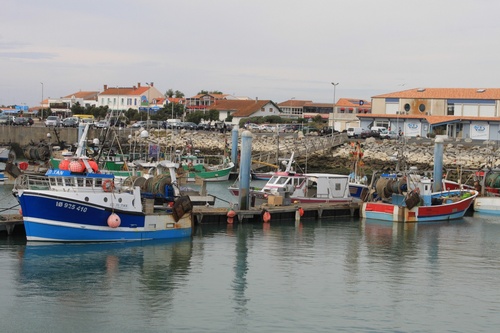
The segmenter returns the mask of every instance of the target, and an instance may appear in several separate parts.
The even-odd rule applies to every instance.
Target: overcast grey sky
[[[183,91],[188,98],[201,90],[217,90],[231,94],[280,102],[293,98],[325,103],[333,102],[333,82],[338,82],[336,98],[368,98],[379,94],[419,87],[500,87],[498,71],[500,64],[500,0],[310,0],[306,1],[288,0],[83,0],[3,0],[1,5],[0,34],[0,105],[15,104],[39,105],[42,95],[42,81],[44,97],[58,98],[80,90],[102,91],[103,85],[124,87],[152,81],[161,92],[171,89]]]

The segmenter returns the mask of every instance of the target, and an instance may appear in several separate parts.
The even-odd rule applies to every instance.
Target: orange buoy
[[[69,168],[70,160],[66,159],[64,159],[60,161],[59,165],[59,169],[62,170],[69,170]]]
[[[107,222],[108,226],[112,228],[116,228],[120,226],[121,222],[121,220],[119,216],[117,214],[113,213],[108,217]]]
[[[74,160],[69,163],[69,171],[73,172],[74,173],[80,173],[84,172],[85,168],[83,164],[78,160]]]
[[[271,220],[271,214],[267,211],[265,211],[262,217],[264,222],[267,223]]]
[[[300,208],[298,210],[301,217],[304,215],[304,211],[302,207],[298,207]]]
[[[234,218],[236,215],[236,214],[234,210],[230,210],[229,212],[228,210],[227,217],[227,221],[230,225],[231,224],[234,222]]]
[[[93,171],[94,172],[98,172],[98,166],[97,162],[93,160],[90,160],[88,161],[89,165]]]

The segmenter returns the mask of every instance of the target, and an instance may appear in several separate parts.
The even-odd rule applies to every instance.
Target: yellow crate
[[[268,204],[274,206],[282,206],[283,204],[283,197],[281,196],[269,196],[268,199]]]

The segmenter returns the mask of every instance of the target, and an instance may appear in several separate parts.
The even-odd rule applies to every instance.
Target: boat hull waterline
[[[171,214],[161,214],[149,215],[90,204],[80,201],[70,200],[64,197],[33,191],[21,191],[18,197],[21,204],[27,240],[32,241],[50,241],[73,242],[102,241],[130,241],[189,237],[192,232],[190,213],[183,216],[176,223]],[[121,221],[120,226],[115,228],[108,227],[107,220],[112,213],[118,214]]]

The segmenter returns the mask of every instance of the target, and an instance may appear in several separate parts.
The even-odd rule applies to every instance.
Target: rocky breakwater
[[[231,149],[232,139],[232,133],[229,131],[225,133],[207,131],[169,130],[161,129],[159,130],[150,130],[146,138],[140,135],[142,131],[138,130],[133,132],[130,139],[122,142],[122,146],[148,143],[155,144],[159,144],[163,150],[172,147],[176,150],[185,151],[189,145],[194,150],[199,150],[203,154],[222,154],[225,148]],[[276,151],[278,142],[276,135],[270,134],[258,134],[253,136],[252,145],[252,153],[258,153]],[[305,136],[301,133],[287,133],[287,135],[280,137],[280,148],[291,150],[295,145],[299,144]],[[239,137],[241,137],[241,133],[244,129],[239,129]]]
[[[414,138],[405,143],[393,140],[377,140],[373,138],[360,140],[363,152],[363,162],[365,171],[371,174],[371,170],[394,170],[398,162],[403,158],[408,166],[415,166],[422,170],[432,170],[434,165],[434,140],[425,138]],[[146,142],[158,144],[164,149],[172,147],[177,150],[186,151],[188,145],[204,154],[222,154],[227,146],[231,150],[231,131],[226,133],[202,131],[192,131],[150,130],[146,139],[140,136],[141,131],[135,131],[128,144],[142,143]],[[455,169],[460,165],[463,169],[476,170],[488,165],[500,166],[500,149],[495,141],[474,142],[470,141],[454,141],[447,139],[444,144],[443,166],[447,169]],[[347,142],[343,145],[326,151],[312,152],[307,156],[296,156],[297,163],[303,168],[307,164],[307,172],[328,172],[349,173],[353,167],[352,142]],[[253,135],[252,148],[253,153],[269,152],[277,150],[277,136],[270,133]],[[280,152],[292,151],[295,146],[303,144],[304,136],[299,132],[280,137]],[[307,139],[314,140],[314,135]]]
[[[373,137],[361,142],[363,154],[362,161],[366,170],[395,170],[398,161],[405,161],[407,166],[416,166],[418,169],[432,171],[434,166],[434,139],[420,139],[418,138],[406,143],[390,140],[375,140]],[[500,150],[496,142],[488,141],[479,143],[465,142],[454,142],[447,140],[444,145],[443,165],[445,169],[456,169],[459,165],[462,169],[477,170],[487,165],[500,166]],[[332,158],[337,166],[343,163],[349,167],[353,162],[353,148],[350,142],[334,150]]]

